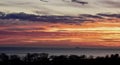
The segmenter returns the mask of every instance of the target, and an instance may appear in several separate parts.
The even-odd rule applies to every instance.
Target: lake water
[[[27,53],[49,53],[51,55],[72,55],[70,54],[77,55],[84,55],[91,56],[89,55],[96,56],[104,56],[108,54],[110,55],[111,54],[120,54],[120,49],[103,49],[99,48],[101,49],[97,48],[99,49],[93,48],[46,48],[32,47],[0,47],[0,53],[12,54],[25,55]]]

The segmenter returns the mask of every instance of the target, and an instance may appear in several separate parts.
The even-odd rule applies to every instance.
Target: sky
[[[120,0],[1,0],[0,3],[0,46],[31,46],[50,47],[120,47]]]

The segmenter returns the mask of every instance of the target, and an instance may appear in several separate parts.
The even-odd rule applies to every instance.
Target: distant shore
[[[119,54],[120,53],[120,49],[112,48],[83,48],[79,47],[69,48],[53,48],[55,47],[51,48],[47,48],[43,47],[45,48],[37,47],[0,47],[0,53],[4,53],[10,55],[15,55],[24,56],[28,53],[48,53],[50,55],[86,55],[87,57],[91,56],[91,55],[95,57],[100,56],[106,56],[107,54],[111,55],[109,54]]]

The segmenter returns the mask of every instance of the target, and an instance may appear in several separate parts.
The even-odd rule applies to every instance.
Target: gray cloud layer
[[[53,15],[51,14],[60,15],[71,15],[75,16],[73,15],[86,14],[94,14],[103,12],[107,12],[118,13],[120,12],[119,7],[120,9],[120,0],[34,0],[36,1],[30,0],[1,0],[0,3],[0,9],[1,11],[16,12],[23,12],[35,14],[44,15]],[[80,4],[87,4],[83,6],[83,5]]]

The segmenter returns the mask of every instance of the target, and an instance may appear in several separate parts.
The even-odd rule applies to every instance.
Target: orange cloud
[[[24,24],[19,25],[15,25],[3,26],[0,27],[0,39],[1,45],[4,44],[8,44],[25,45],[35,45],[40,46],[45,45],[45,46],[49,45],[60,46],[58,45],[67,46],[65,45],[72,46],[104,46],[110,46],[116,47],[120,46],[119,41],[120,43],[120,23],[117,21],[120,21],[120,19],[111,19],[113,20],[105,19],[96,19],[95,22],[91,22],[87,21],[79,24],[74,24],[56,23],[45,23],[43,22],[31,24],[22,25]]]

